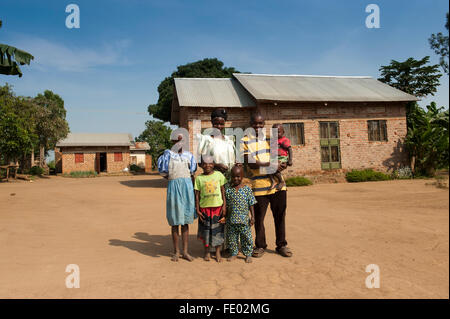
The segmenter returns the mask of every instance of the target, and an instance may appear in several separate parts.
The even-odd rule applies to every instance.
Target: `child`
[[[165,150],[163,154],[158,159],[158,169],[161,175],[169,180],[167,191],[166,210],[166,215],[169,225],[173,227],[171,230],[174,249],[174,253],[171,260],[177,262],[180,255],[179,250],[179,232],[178,234],[179,225],[181,225],[183,248],[183,252],[181,257],[189,261],[194,259],[189,255],[188,250],[189,224],[192,224],[196,217],[193,183],[193,175],[198,167],[194,157],[191,153],[180,149],[177,153],[170,150]],[[179,135],[176,140],[172,140],[173,145],[182,140],[182,135]]]
[[[198,238],[203,241],[205,250],[204,261],[210,261],[210,251],[215,249],[217,262],[221,262],[220,246],[224,243],[224,217],[226,214],[226,206],[224,186],[226,179],[222,173],[214,170],[214,164],[211,156],[204,156],[201,165],[204,173],[196,177],[195,182],[195,186],[196,210],[199,217]]]
[[[252,261],[251,257],[253,250],[253,241],[251,231],[251,227],[254,223],[254,209],[253,205],[256,204],[256,200],[250,187],[242,184],[243,172],[243,167],[235,165],[231,171],[231,180],[225,189],[228,212],[226,216],[227,230],[227,240],[231,255],[227,260],[231,261],[235,260],[238,253],[239,241],[240,239],[241,248],[243,253],[246,257],[246,263],[251,263]],[[249,210],[251,217],[249,220]]]
[[[282,124],[274,124],[273,127],[278,129],[278,161],[282,163],[286,163],[288,166],[292,166],[292,149],[290,141],[284,134],[285,134]],[[280,170],[275,173],[270,175],[271,183],[271,189],[275,188],[280,191],[285,185]],[[276,184],[275,182],[276,179]]]

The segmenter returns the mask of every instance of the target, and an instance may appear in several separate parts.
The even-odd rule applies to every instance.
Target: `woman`
[[[234,141],[223,133],[228,114],[224,108],[214,110],[211,114],[211,119],[212,127],[217,129],[220,133],[218,136],[197,134],[198,144],[198,151],[200,155],[205,156],[209,155],[213,158],[214,164],[214,169],[219,171],[225,175],[229,180],[231,169],[235,163],[235,148]]]

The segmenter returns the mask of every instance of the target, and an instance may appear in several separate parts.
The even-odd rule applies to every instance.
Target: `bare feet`
[[[206,253],[204,257],[204,261],[210,261],[210,253]]]
[[[235,254],[233,257],[233,255],[227,258],[228,263],[229,262],[234,261],[237,257]]]
[[[182,258],[190,262],[194,261],[193,260],[193,257],[191,256],[187,253],[183,253]]]
[[[252,259],[251,256],[247,256],[245,260],[246,263],[252,263]]]
[[[179,253],[174,253],[171,258],[171,261],[176,262],[178,262],[179,258]]]

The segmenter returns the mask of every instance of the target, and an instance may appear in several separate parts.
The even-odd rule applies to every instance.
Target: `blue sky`
[[[439,0],[405,1],[369,1],[231,0],[156,0],[75,0],[67,1],[1,0],[0,17],[3,21],[3,27],[0,31],[0,42],[16,46],[33,54],[35,58],[31,65],[22,67],[23,77],[0,76],[0,84],[11,83],[18,95],[32,96],[49,89],[63,97],[67,111],[67,118],[72,132],[126,132],[137,136],[143,130],[148,119],[147,106],[158,100],[157,85],[180,65],[209,57],[215,57],[241,71],[256,73],[338,75],[365,75],[379,77],[379,66],[389,64],[391,59],[402,60],[412,57],[417,59],[430,55],[432,63],[438,63],[438,58],[429,47],[428,39],[432,33],[444,32],[445,14],[448,10],[448,2]],[[364,25],[367,14],[364,7],[375,2],[380,8],[381,29],[369,29]],[[449,102],[449,81],[446,75],[441,78],[441,85],[436,95],[423,101],[422,106],[432,100],[448,108]],[[67,14],[64,9],[72,2],[80,7],[80,29],[68,29],[65,25]]]

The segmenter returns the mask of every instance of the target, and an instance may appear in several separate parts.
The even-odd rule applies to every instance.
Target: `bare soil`
[[[449,298],[449,189],[435,187],[426,180],[407,180],[350,184],[324,184],[288,189],[287,234],[288,243],[294,254],[292,258],[285,258],[275,253],[273,220],[269,212],[266,218],[266,232],[269,245],[266,255],[246,265],[242,256],[232,262],[203,262],[201,243],[196,239],[197,221],[190,228],[190,251],[195,260],[174,262],[170,260],[172,249],[170,230],[165,217],[165,191],[166,181],[157,176],[143,175],[78,179],[53,177],[32,182],[20,181],[0,184],[0,298]],[[80,288],[66,289],[66,266],[70,264],[77,264],[80,269]],[[368,289],[365,284],[368,264],[377,264],[380,270],[380,288]]]

